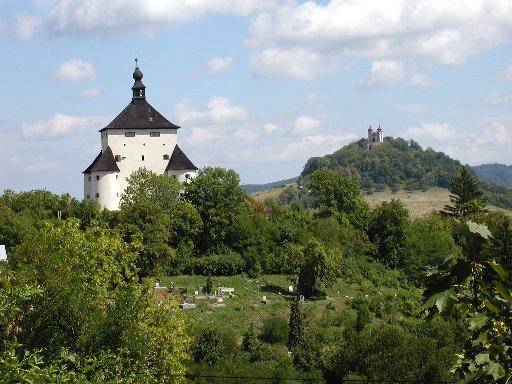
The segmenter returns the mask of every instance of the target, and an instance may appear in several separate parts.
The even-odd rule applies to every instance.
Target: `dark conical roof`
[[[134,100],[109,124],[104,128],[99,131],[102,131],[108,129],[149,129],[170,128],[176,129],[181,128],[169,121],[148,103],[144,98],[140,100]]]
[[[108,146],[104,151],[99,153],[98,155],[92,163],[83,173],[88,174],[92,172],[99,171],[119,172],[120,171],[113,154],[111,148]]]
[[[198,168],[191,162],[178,145],[176,145],[166,168],[166,171],[171,170],[197,170]]]

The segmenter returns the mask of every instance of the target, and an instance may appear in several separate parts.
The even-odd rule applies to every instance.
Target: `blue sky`
[[[180,125],[178,142],[197,166],[217,165],[236,169],[244,183],[268,182],[298,175],[309,156],[324,155],[366,134],[367,126],[382,124],[386,135],[410,138],[471,164],[491,162],[512,163],[512,139],[512,3],[508,0],[379,0],[282,1],[268,0],[116,0],[36,0],[32,1],[0,0],[0,72],[2,76],[0,96],[0,189],[22,190],[40,188],[82,196],[82,173],[100,149],[99,131],[130,102],[134,56],[138,55],[149,102],[172,121]]]

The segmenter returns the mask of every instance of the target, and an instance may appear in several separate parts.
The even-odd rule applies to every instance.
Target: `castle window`
[[[125,137],[135,137],[135,132],[125,132]]]
[[[172,175],[173,178],[176,179],[176,175]]]
[[[87,199],[90,199],[90,195],[88,193],[87,195]]]
[[[115,155],[115,158],[116,162],[120,162],[122,158],[121,155]]]
[[[142,155],[142,161],[144,161],[144,155]]]
[[[190,174],[186,174],[185,177],[186,179],[190,179],[191,178]]]
[[[99,198],[99,193],[96,193],[95,196],[97,198]]]
[[[168,160],[169,159],[169,155],[168,154],[164,154],[163,157],[164,160]]]
[[[91,176],[89,174],[88,179],[89,183],[91,180]]]
[[[116,175],[116,179],[118,179],[118,175]]]
[[[101,177],[97,175],[96,178],[96,180],[99,180],[100,178]]]
[[[116,193],[116,196],[119,197],[119,193]]]
[[[160,137],[160,132],[150,132],[150,137]]]

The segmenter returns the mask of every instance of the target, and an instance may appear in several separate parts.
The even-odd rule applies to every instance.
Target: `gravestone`
[[[6,261],[7,259],[7,255],[5,245],[0,245],[0,261]]]

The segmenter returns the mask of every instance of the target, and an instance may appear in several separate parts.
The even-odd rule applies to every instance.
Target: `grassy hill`
[[[415,218],[422,216],[432,211],[437,211],[443,209],[444,205],[450,203],[449,196],[449,192],[448,188],[432,187],[424,191],[417,190],[413,191],[409,191],[402,189],[394,192],[389,189],[383,191],[375,192],[368,194],[363,191],[362,194],[363,199],[372,207],[383,201],[388,201],[392,199],[398,199],[402,201],[408,210],[411,216]],[[253,193],[251,196],[258,201],[263,201],[268,198],[277,199],[280,194],[289,184],[278,187]],[[502,211],[512,215],[512,211],[502,208],[496,206],[490,205],[489,209]]]

